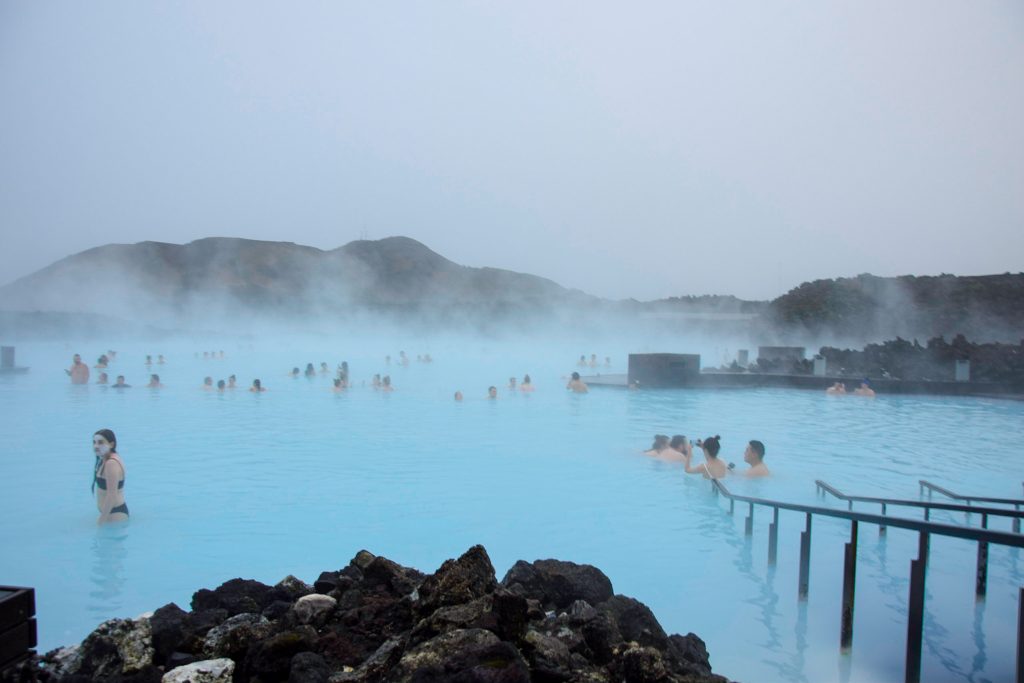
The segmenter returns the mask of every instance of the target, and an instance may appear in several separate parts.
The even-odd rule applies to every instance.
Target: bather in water
[[[655,434],[651,448],[643,452],[644,455],[653,456],[659,456],[663,451],[669,447],[670,440],[668,436],[663,434]]]
[[[522,392],[533,392],[535,388],[532,382],[529,374],[525,374],[519,386],[519,390]]]
[[[847,393],[846,388],[844,383],[837,381],[830,387],[826,389],[826,395],[844,395]]]
[[[89,367],[83,363],[79,354],[74,354],[72,367],[64,371],[70,376],[72,384],[87,384],[89,379]]]
[[[95,456],[94,475],[92,489],[96,496],[96,502],[100,515],[96,523],[101,524],[127,520],[129,515],[123,492],[125,480],[125,470],[123,462],[117,452],[117,443],[115,434],[109,429],[101,429],[93,434],[93,447]]]
[[[858,388],[854,390],[853,394],[857,396],[868,397],[874,398],[876,395],[875,391],[871,388],[867,379],[863,380]]]
[[[702,474],[705,478],[714,479],[722,479],[728,474],[729,466],[717,457],[720,450],[720,436],[716,435],[703,440],[697,440],[696,445],[702,449],[706,461],[696,466],[691,466],[692,454],[692,449],[688,447],[684,457],[685,472],[689,474]]]
[[[668,439],[669,437],[664,434],[658,434],[654,439],[654,445],[651,450],[644,453],[645,456],[649,456],[672,463],[686,463],[686,453],[690,446],[690,442],[681,434],[676,434],[666,445],[661,451],[655,451],[658,438]]]
[[[756,440],[749,441],[744,453],[744,461],[749,465],[748,469],[743,472],[743,476],[750,478],[757,478],[770,476],[770,472],[764,464],[765,447],[762,441]]]
[[[578,372],[573,372],[570,381],[567,383],[566,388],[571,390],[575,393],[588,393],[589,389],[585,382],[583,382]]]

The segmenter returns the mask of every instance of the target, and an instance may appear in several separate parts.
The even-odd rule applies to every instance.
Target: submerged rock
[[[240,683],[244,681],[310,683],[369,683],[451,681],[563,683],[573,681],[611,681],[678,683],[721,683],[726,680],[712,673],[705,643],[695,635],[667,635],[649,608],[632,598],[614,594],[610,580],[595,567],[554,560],[515,563],[499,585],[485,548],[476,545],[428,575],[362,550],[342,570],[323,572],[312,587],[291,575],[274,586],[236,578],[213,590],[196,591],[190,613],[172,603],[161,607],[146,619],[105,621],[78,646],[53,651],[0,678],[4,681],[150,683]]]

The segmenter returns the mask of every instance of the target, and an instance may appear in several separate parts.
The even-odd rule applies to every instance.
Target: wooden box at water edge
[[[35,615],[35,597],[33,588],[0,586],[0,670],[17,663],[30,654],[37,643],[37,635]]]

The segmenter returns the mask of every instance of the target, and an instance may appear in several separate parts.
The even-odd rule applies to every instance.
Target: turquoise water
[[[33,367],[28,375],[0,377],[0,437],[7,448],[4,496],[0,497],[0,583],[36,586],[41,650],[77,642],[103,619],[137,615],[171,601],[187,607],[192,591],[239,576],[273,583],[290,573],[310,582],[323,570],[341,568],[361,547],[428,572],[477,542],[486,545],[500,578],[516,560],[552,557],[594,564],[608,574],[616,590],[649,604],[668,632],[695,632],[706,640],[716,672],[738,680],[879,681],[902,679],[909,563],[916,551],[916,535],[892,529],[881,542],[874,527],[861,527],[853,653],[842,657],[838,652],[842,551],[849,525],[815,520],[809,602],[797,603],[797,550],[803,517],[783,513],[776,569],[766,566],[768,514],[760,512],[751,540],[743,534],[743,514],[729,515],[727,503],[711,495],[708,482],[640,454],[655,433],[723,436],[723,455],[741,466],[745,441],[757,437],[767,444],[768,481],[728,481],[736,493],[843,507],[816,499],[813,479],[822,478],[850,493],[915,498],[919,477],[975,494],[1020,497],[1024,463],[1016,454],[1024,435],[1024,404],[998,400],[879,396],[875,401],[791,390],[629,392],[606,387],[582,396],[565,393],[563,379],[581,353],[613,356],[609,372],[625,372],[627,348],[491,344],[476,341],[359,343],[302,340],[267,344],[212,342],[124,345],[108,373],[126,375],[133,390],[70,386],[63,372],[75,350],[92,363],[104,348],[94,345],[19,345],[18,363]],[[1018,590],[1024,578],[1017,552],[991,548],[988,601],[976,606],[973,595],[974,545],[933,538],[929,569],[923,681],[1008,680],[1013,674]],[[98,529],[89,487],[92,462],[91,433],[102,426],[114,429],[127,470],[126,499],[133,515],[128,525]],[[343,359],[350,363],[354,387],[334,395],[329,377],[290,379],[290,367],[326,361],[332,369]],[[166,387],[157,391],[142,388],[150,371],[142,362],[146,354],[165,353],[169,364],[155,367]],[[237,373],[241,388],[223,395],[201,391],[202,377],[224,378]],[[530,395],[508,393],[507,378],[530,373],[538,390]],[[368,386],[375,373],[390,373],[397,391],[384,395]],[[384,366],[384,354],[397,358],[402,345],[413,361],[408,367]],[[224,348],[225,360],[202,360],[193,352]],[[269,389],[260,396],[244,390],[255,376]],[[489,384],[499,386],[499,400],[484,400]],[[415,355],[430,352],[433,364],[417,364]],[[460,405],[451,399],[457,388],[467,397]]]

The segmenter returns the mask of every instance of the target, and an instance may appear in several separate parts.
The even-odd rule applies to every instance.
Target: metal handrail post
[[[927,532],[921,531],[919,537],[919,545],[918,558],[911,561],[910,580],[910,588],[908,602],[908,616],[907,651],[905,670],[905,683],[920,683],[924,611],[926,570],[929,541]]]
[[[855,519],[851,524],[851,534],[850,541],[845,544],[844,571],[841,617],[841,633],[840,646],[842,651],[848,652],[852,645],[856,573],[856,562],[858,527],[858,523]]]
[[[809,587],[810,553],[812,521],[812,513],[806,512],[806,525],[805,530],[801,532],[800,541],[799,576],[798,581],[798,600],[806,600],[808,595]]]

